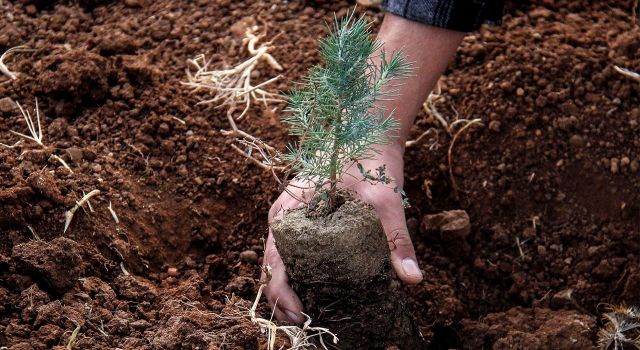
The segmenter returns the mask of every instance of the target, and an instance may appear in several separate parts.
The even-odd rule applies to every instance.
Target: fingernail
[[[292,311],[288,310],[285,310],[285,313],[290,320],[296,323],[302,322],[301,321],[301,315]]]
[[[414,259],[410,258],[406,258],[402,260],[402,268],[406,275],[417,278],[422,278],[423,276],[416,261]]]

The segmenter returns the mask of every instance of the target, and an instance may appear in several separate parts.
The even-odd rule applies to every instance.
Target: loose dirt
[[[0,142],[11,146],[20,139],[8,131],[28,132],[13,100],[32,111],[38,98],[46,149],[26,140],[11,149],[0,145],[0,346],[15,349],[66,348],[77,328],[74,349],[265,349],[265,339],[249,320],[247,311],[256,292],[268,208],[279,192],[271,176],[230,149],[224,110],[206,109],[182,85],[188,60],[203,52],[218,67],[235,64],[249,57],[242,42],[244,28],[255,23],[276,39],[272,54],[284,66],[282,73],[261,66],[255,78],[285,75],[273,88],[286,90],[318,61],[316,40],[327,32],[324,22],[345,14],[352,4],[346,2],[214,1],[124,1],[0,1],[0,52],[24,43],[37,51],[11,54],[5,62],[19,79],[0,78]],[[408,222],[426,278],[421,284],[407,289],[419,326],[431,349],[465,348],[470,349],[586,349],[594,343],[603,303],[640,305],[640,84],[615,72],[613,65],[640,71],[640,33],[632,15],[632,1],[599,2],[544,0],[508,7],[502,26],[486,27],[468,36],[442,82],[444,100],[436,105],[446,118],[481,118],[484,126],[473,126],[459,136],[452,151],[452,172],[458,187],[452,187],[447,151],[452,138],[441,129],[437,144],[421,143],[406,153],[406,189],[413,206],[407,211]],[[238,126],[282,149],[289,140],[276,111],[255,106]],[[471,230],[453,238],[430,229],[424,216],[458,208],[467,211]],[[84,194],[95,189],[102,191],[78,212],[64,235],[64,215]],[[416,137],[439,122],[421,113],[413,131]],[[379,24],[381,13],[368,9],[367,15]],[[257,311],[268,317],[269,309],[263,302]],[[74,172],[67,170],[54,156],[62,157]],[[107,210],[110,203],[119,221]]]

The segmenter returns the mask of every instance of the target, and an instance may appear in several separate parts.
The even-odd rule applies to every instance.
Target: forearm
[[[394,111],[394,118],[398,121],[400,129],[397,144],[403,150],[412,125],[417,114],[423,103],[448,65],[452,57],[463,38],[465,33],[430,26],[387,13],[385,17],[381,28],[378,34],[378,38],[384,45],[384,49],[389,53],[403,50],[409,61],[413,63],[413,71],[410,77],[401,80],[398,95],[393,100],[382,103],[388,111]]]

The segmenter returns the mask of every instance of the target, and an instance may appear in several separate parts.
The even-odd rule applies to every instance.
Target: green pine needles
[[[328,183],[330,203],[345,168],[350,163],[371,157],[377,152],[374,146],[388,144],[392,139],[392,133],[398,129],[398,124],[393,118],[393,112],[387,114],[384,108],[375,103],[380,101],[387,100],[397,94],[397,80],[409,76],[412,67],[401,52],[395,53],[388,57],[379,41],[370,39],[371,26],[363,17],[355,20],[353,13],[341,20],[337,20],[329,36],[320,42],[320,52],[324,65],[314,67],[299,88],[290,93],[288,110],[291,114],[283,119],[290,127],[290,134],[301,138],[298,144],[289,146],[289,152],[283,159],[290,161],[298,179],[313,182],[318,188]]]

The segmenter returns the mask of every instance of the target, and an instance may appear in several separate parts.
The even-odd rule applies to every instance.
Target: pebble
[[[489,122],[489,129],[497,133],[498,132],[500,132],[501,122],[496,120]]]
[[[537,251],[538,255],[543,256],[545,256],[546,252],[546,248],[542,245],[538,245],[537,247]]]
[[[640,165],[638,161],[636,160],[634,160],[630,162],[630,170],[633,172],[638,172],[636,171],[640,170]]]
[[[143,319],[140,319],[130,323],[130,327],[136,330],[141,331],[146,329],[150,327],[151,325],[149,322]]]
[[[616,174],[619,172],[619,160],[616,158],[611,158],[610,163],[610,169],[611,173]]]
[[[577,147],[582,147],[584,144],[584,140],[582,136],[578,135],[573,135],[569,140],[569,142],[572,146]]]
[[[625,156],[626,157],[622,157],[620,161],[620,165],[623,167],[625,167],[630,164],[630,160],[629,158]]]
[[[240,253],[240,260],[243,262],[251,264],[256,264],[258,261],[258,255],[255,251],[251,250],[247,250]]]
[[[35,5],[31,4],[32,5],[27,5],[25,8],[25,12],[29,15],[35,15],[37,12],[37,7]]]
[[[139,0],[124,0],[124,4],[128,7],[141,7],[142,5],[141,1]]]
[[[83,153],[82,149],[75,147],[70,147],[65,150],[72,162],[78,164],[82,161],[83,157]]]
[[[517,88],[516,91],[516,95],[519,96],[524,96],[525,91],[523,91],[525,90],[521,88]]]
[[[178,269],[175,267],[169,267],[167,270],[167,274],[172,277],[177,277],[178,275]]]
[[[423,226],[428,230],[433,230],[440,231],[441,238],[446,240],[459,239],[463,239],[470,233],[471,229],[470,219],[465,210],[452,210],[430,215],[425,215],[423,218]]]
[[[6,113],[10,112],[14,110],[16,105],[12,99],[8,97],[3,97],[5,98],[0,99],[0,112]]]

